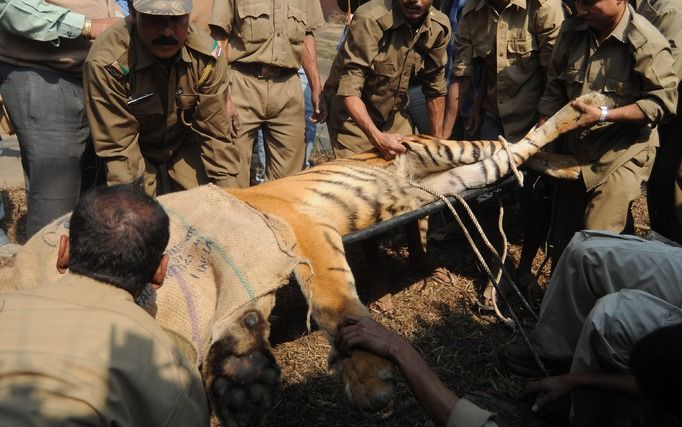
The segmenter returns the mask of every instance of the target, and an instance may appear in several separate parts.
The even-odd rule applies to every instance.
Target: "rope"
[[[523,176],[517,168],[516,164],[513,160],[513,154],[510,149],[510,144],[502,135],[498,135],[498,140],[502,142],[502,145],[506,152],[509,160],[509,164],[517,180],[518,185],[523,188],[523,183],[524,181]]]
[[[499,213],[498,218],[498,230],[502,238],[502,243],[503,253],[499,262],[503,265],[505,264],[508,248],[508,242],[503,227],[504,209],[502,199],[498,193],[497,197]],[[491,300],[493,308],[497,316],[506,324],[511,324],[512,320],[503,315],[497,304],[497,288],[492,285],[491,292]],[[495,283],[499,284],[502,274],[502,269],[499,269],[495,278]]]
[[[499,280],[500,274],[504,274],[522,303],[537,322],[538,316],[521,293],[513,279],[512,279],[496,249],[492,245],[466,201],[458,194],[447,193],[443,194],[414,182],[409,178],[405,178],[409,185],[434,196],[443,201],[449,209],[460,227],[479,262],[494,287],[493,300],[496,301],[495,294],[499,292],[511,315],[511,319],[504,317],[498,310],[494,301],[496,312],[504,324],[520,332],[524,342],[530,350],[533,357],[545,376],[550,375],[531,343],[519,319],[506,295],[499,291]],[[492,273],[459,215],[448,199],[449,196],[455,198],[465,210],[486,246],[493,255],[495,260],[499,263],[500,271],[497,279]],[[517,169],[508,141],[501,136],[499,138],[508,156],[510,166],[514,173],[519,185],[523,187],[523,177]],[[502,233],[505,244],[505,250],[503,256],[506,256],[506,236]],[[500,218],[498,222],[501,226],[503,211],[501,210]]]

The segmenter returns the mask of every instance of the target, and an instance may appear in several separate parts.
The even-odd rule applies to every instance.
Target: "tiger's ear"
[[[68,236],[64,235],[60,236],[59,244],[57,260],[56,265],[57,270],[60,274],[64,274],[68,268],[70,259],[70,245]]]

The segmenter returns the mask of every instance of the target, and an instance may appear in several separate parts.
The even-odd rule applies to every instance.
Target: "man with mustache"
[[[105,161],[108,185],[129,182],[144,175],[145,191],[152,196],[193,187],[211,182],[224,187],[235,186],[240,156],[228,132],[230,121],[226,106],[228,81],[226,58],[218,45],[207,33],[189,27],[189,15],[192,8],[192,0],[132,0],[131,17],[114,26],[95,43],[84,65],[84,86],[87,114],[97,155]]]

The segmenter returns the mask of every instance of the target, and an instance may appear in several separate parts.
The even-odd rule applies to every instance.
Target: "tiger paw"
[[[387,360],[361,350],[355,350],[350,356],[335,360],[333,367],[339,375],[343,383],[346,396],[360,411],[366,414],[380,414],[383,418],[391,415],[394,405],[395,370],[392,364]]]
[[[203,367],[203,374],[206,391],[213,411],[223,426],[236,426],[241,427],[259,425],[274,404],[279,392],[280,370],[272,353],[267,338],[269,330],[265,312],[261,306],[260,309],[250,309],[243,313],[237,314],[232,322],[228,322],[228,334],[211,345]]]
[[[231,355],[224,357],[220,366],[214,366],[214,371],[206,383],[207,392],[213,409],[216,415],[224,426],[231,426],[235,425],[240,427],[258,425],[272,407],[279,393],[279,387],[280,371],[271,353],[266,350],[257,350],[249,354],[241,356]]]

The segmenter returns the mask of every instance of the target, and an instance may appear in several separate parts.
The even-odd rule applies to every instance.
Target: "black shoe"
[[[513,343],[501,348],[498,353],[499,360],[506,366],[508,371],[520,376],[532,378],[540,378],[545,376],[545,372],[540,368],[531,351],[525,343]],[[570,366],[568,364],[540,357],[542,363],[550,376],[563,374],[568,372]]]

